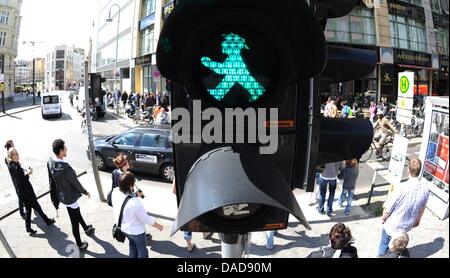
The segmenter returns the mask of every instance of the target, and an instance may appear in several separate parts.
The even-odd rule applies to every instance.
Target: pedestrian
[[[331,228],[329,235],[329,240],[330,244],[327,246],[321,247],[320,250],[310,253],[306,258],[358,258],[357,249],[352,245],[353,241],[352,235],[350,229],[342,223],[337,223]]]
[[[409,250],[406,248],[409,242],[409,237],[405,230],[399,230],[393,234],[392,238],[389,243],[389,250],[383,255],[379,257],[381,258],[408,258],[410,257]]]
[[[37,200],[35,193],[31,184],[28,178],[32,175],[33,171],[30,167],[27,169],[25,171],[19,161],[19,153],[15,148],[11,148],[8,152],[8,167],[10,171],[12,178],[14,182],[17,186],[17,192],[21,201],[22,201],[25,207],[25,221],[26,231],[31,235],[37,234],[37,231],[31,228],[31,213],[33,208],[37,212],[47,225],[51,225],[55,223],[55,219],[49,219],[42,209]]]
[[[266,245],[265,245],[267,249],[272,250],[274,247],[274,235],[276,231],[275,230],[271,230],[269,231],[265,231],[266,241]]]
[[[23,220],[24,218],[24,221],[26,216],[25,212],[24,205],[20,197],[19,198],[19,193],[17,185],[15,182],[15,180],[13,177],[13,175],[10,170],[8,158],[8,153],[10,149],[15,147],[14,144],[13,140],[7,140],[4,147],[6,148],[7,154],[5,157],[5,164],[7,167],[9,171],[11,179],[17,195],[18,199],[19,212]]]
[[[190,231],[184,231],[183,233],[183,237],[186,242],[187,246],[187,251],[190,252],[194,251],[196,249],[196,245],[192,243],[192,232]],[[209,239],[212,237],[213,233],[208,232],[204,232],[203,235],[203,239]],[[176,196],[176,185],[175,180],[174,178],[172,185],[172,191]]]
[[[357,159],[352,159],[345,162],[346,167],[339,173],[338,178],[344,180],[342,192],[339,199],[338,204],[341,208],[346,199],[347,203],[344,211],[345,215],[350,215],[350,210],[351,206],[357,179],[359,174],[359,167]]]
[[[337,110],[336,102],[335,100],[331,100],[330,110],[328,116],[328,117],[332,118],[336,118],[337,117],[337,113],[338,109]]]
[[[347,101],[343,101],[342,104],[342,118],[351,118],[353,117],[353,113],[352,110],[348,104],[348,102]]]
[[[382,218],[383,227],[377,256],[383,256],[389,249],[388,245],[394,233],[399,230],[403,230],[408,232],[413,228],[419,225],[424,212],[427,201],[430,193],[426,185],[422,184],[418,177],[421,171],[422,165],[420,159],[414,158],[409,161],[408,171],[409,173],[409,178],[406,182],[402,182],[388,198],[384,205],[384,210]]]
[[[375,102],[373,101],[371,101],[369,110],[370,114],[370,121],[373,123],[371,124],[375,124],[377,120],[377,106]]]
[[[329,117],[331,109],[331,98],[329,97],[324,108],[324,111],[323,116],[325,117]]]
[[[157,223],[155,219],[149,215],[147,213],[141,201],[135,196],[141,196],[138,191],[136,195],[133,195],[135,186],[136,178],[131,172],[126,172],[120,177],[119,188],[114,188],[112,195],[112,202],[113,206],[115,223],[118,223],[119,218],[122,207],[124,205],[121,226],[121,231],[127,236],[129,243],[129,256],[132,258],[148,258],[147,241],[145,230],[145,225],[147,224],[152,226],[161,231],[163,230],[163,226]]]
[[[332,217],[333,208],[332,208],[334,200],[335,192],[337,184],[337,178],[340,171],[343,167],[343,162],[334,162],[332,163],[327,163],[324,168],[324,169],[320,175],[319,180],[319,187],[320,191],[319,204],[317,209],[321,214],[325,214],[324,207],[326,198],[327,186],[329,191],[329,195],[327,205],[327,215]]]
[[[90,198],[90,193],[81,185],[75,172],[71,166],[64,161],[68,151],[64,141],[60,139],[56,139],[53,143],[52,148],[56,158],[50,158],[47,164],[49,175],[50,191],[52,202],[57,210],[59,206],[59,202],[63,203],[67,208],[72,227],[72,231],[77,245],[80,251],[85,251],[89,244],[85,241],[81,241],[79,229],[80,223],[86,234],[86,235],[91,236],[95,230],[92,225],[87,225],[84,220],[81,214],[79,205],[77,201],[83,194]]]

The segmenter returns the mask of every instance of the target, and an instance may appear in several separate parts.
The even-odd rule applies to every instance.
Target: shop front
[[[414,106],[420,105],[421,107],[423,104],[424,97],[431,95],[431,90],[432,80],[431,76],[432,72],[432,58],[431,54],[424,53],[401,49],[394,49],[394,80],[393,84],[395,93],[398,89],[398,73],[407,71],[412,72],[415,74],[414,78],[415,82],[414,87]]]
[[[449,96],[449,76],[448,72],[449,64],[448,55],[439,55],[439,70],[437,70],[433,71],[433,78],[432,95],[435,96]]]
[[[160,94],[166,91],[165,79],[161,75],[155,63],[152,63],[154,55],[148,54],[143,56],[135,58],[135,91],[141,94],[146,94],[151,93]]]

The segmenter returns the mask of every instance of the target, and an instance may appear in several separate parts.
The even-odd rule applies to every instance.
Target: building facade
[[[98,0],[98,17],[94,25],[92,64],[91,71],[101,73],[107,80],[106,89],[111,90],[115,88],[128,92],[132,91],[144,94],[152,92],[160,94],[166,90],[166,81],[160,74],[156,66],[156,49],[160,32],[165,18],[173,8],[174,0],[136,0],[132,1],[126,0],[118,1]],[[113,4],[120,6],[120,25],[117,33],[117,22],[119,15],[119,8]],[[115,52],[117,44],[117,66],[118,70],[114,71],[116,63]],[[111,9],[111,21],[107,22]],[[117,85],[113,86],[116,79]]]
[[[28,89],[28,87],[31,91],[33,80],[33,60],[16,60],[15,65],[15,80],[16,92],[19,90]],[[45,81],[45,70],[46,64],[44,58],[35,58],[35,78],[36,90],[43,90]]]
[[[55,49],[48,53],[46,59],[45,84],[46,89],[51,91],[56,90],[67,90],[72,87],[76,87],[82,84],[84,76],[84,50],[72,46],[62,45],[55,47]]]
[[[436,95],[449,96],[448,78],[448,0],[364,0],[346,17],[328,20],[325,33],[327,40],[330,44],[374,50],[378,53],[378,62],[377,69],[370,75],[363,79],[339,84],[333,84],[323,90],[323,95],[346,95],[351,96],[363,94],[375,96],[376,101],[386,97],[391,103],[397,100],[398,72],[411,71],[415,73],[415,82],[414,87],[417,103],[421,103],[423,96]]]
[[[94,23],[94,30],[92,46],[92,56],[91,71],[95,73],[101,73],[102,77],[106,78],[106,89],[112,90],[117,89],[124,90],[129,92],[132,87],[131,66],[133,33],[133,25],[135,14],[135,7],[139,1],[131,0],[119,0],[115,1],[107,0],[97,0],[97,17]]]
[[[15,65],[14,59],[17,57],[18,49],[18,40],[19,36],[21,19],[20,12],[23,0],[0,0],[0,75],[4,76],[3,85],[0,85],[4,91],[6,96],[7,96],[14,92],[15,84],[14,85]]]

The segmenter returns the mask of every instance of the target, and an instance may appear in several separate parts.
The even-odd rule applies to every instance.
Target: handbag
[[[123,212],[126,204],[132,197],[131,196],[127,196],[122,205],[119,217],[118,223],[113,226],[112,230],[112,234],[113,238],[122,243],[125,241],[126,235],[122,232],[121,227],[122,220],[123,216]]]

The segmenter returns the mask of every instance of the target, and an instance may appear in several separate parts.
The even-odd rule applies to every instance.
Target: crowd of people
[[[410,159],[408,168],[409,180],[398,185],[388,198],[384,205],[384,211],[381,218],[382,230],[379,248],[376,255],[381,258],[401,258],[410,257],[407,248],[409,240],[408,232],[419,225],[425,209],[429,194],[428,188],[419,181],[418,177],[423,165],[419,159]],[[111,189],[108,195],[108,203],[113,209],[114,222],[121,225],[121,230],[129,241],[129,256],[133,258],[148,258],[147,241],[151,239],[151,235],[146,232],[146,224],[162,231],[164,227],[153,217],[149,216],[140,199],[145,197],[142,191],[136,186],[136,178],[131,171],[132,167],[126,155],[120,153],[114,160],[117,169],[113,171]],[[96,230],[92,225],[88,225],[83,218],[78,200],[84,195],[90,198],[90,194],[79,181],[73,168],[64,160],[68,154],[68,149],[64,140],[58,139],[52,143],[53,156],[49,158],[47,164],[51,201],[57,210],[61,204],[66,207],[72,228],[72,233],[80,251],[86,251],[89,243],[82,241],[79,229],[80,225],[87,236],[92,236]],[[356,185],[359,172],[358,159],[352,159],[344,162],[328,163],[318,177],[320,196],[317,208],[320,213],[326,213],[331,216],[333,212],[333,204],[338,179],[343,179],[343,188],[337,204],[343,208],[345,203],[344,213],[350,216],[352,199]],[[19,201],[19,212],[25,221],[25,229],[32,237],[38,232],[31,227],[31,213],[33,208],[47,225],[55,225],[55,220],[48,217],[43,211],[37,199],[30,181],[30,176],[34,173],[32,168],[24,169],[17,148],[12,140],[8,140],[5,145],[7,153],[5,162],[8,167]],[[349,227],[343,223],[336,223],[329,232],[329,244],[310,254],[308,258],[358,258],[357,248],[353,246],[354,240]],[[188,252],[194,251],[196,246],[192,241],[192,233],[187,231],[184,234]],[[265,234],[267,239],[266,247],[272,250],[275,231],[269,231]],[[208,239],[212,237],[213,233],[203,233],[203,238]],[[176,188],[173,183],[172,189],[175,194]],[[329,190],[328,201],[326,195]]]
[[[163,94],[156,94],[152,92],[143,94],[131,92],[129,94],[125,91],[116,90],[115,92],[108,91],[106,94],[107,100],[107,107],[114,109],[118,113],[122,112],[131,118],[143,115],[142,119],[147,119],[150,123],[161,124],[170,124],[170,117],[171,111],[170,98],[168,92],[164,92]]]

